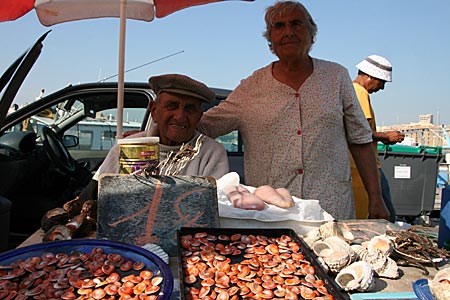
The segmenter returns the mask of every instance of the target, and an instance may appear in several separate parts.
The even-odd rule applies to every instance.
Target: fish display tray
[[[333,296],[335,300],[346,300],[350,299],[347,293],[341,291],[335,282],[324,270],[315,256],[304,241],[291,229],[276,229],[238,228],[216,228],[182,227],[177,231],[178,249],[178,268],[180,283],[181,298],[184,300],[191,299],[187,292],[189,288],[201,289],[200,279],[192,283],[186,283],[185,280],[186,273],[185,268],[186,264],[183,260],[183,251],[187,250],[182,247],[182,237],[188,235],[205,234],[217,237],[222,235],[230,237],[235,234],[246,235],[251,235],[255,237],[262,236],[270,238],[279,238],[285,235],[289,237],[292,241],[297,243],[300,249],[298,252],[303,254],[304,259],[314,268],[314,272],[316,279],[322,280],[329,294]],[[241,254],[233,255],[222,255],[230,260],[230,265],[234,264],[238,264],[245,260],[244,256],[244,249]],[[215,247],[220,243],[227,243],[219,239],[215,240],[209,240]],[[303,299],[299,294],[298,299]],[[215,287],[215,283],[211,288],[212,289]]]
[[[46,253],[59,253],[70,254],[75,251],[79,251],[85,253],[91,253],[94,248],[101,248],[105,254],[113,253],[122,255],[126,259],[136,262],[143,262],[145,265],[144,269],[149,270],[154,274],[159,274],[163,279],[162,285],[159,293],[158,300],[170,299],[173,289],[173,275],[168,265],[156,255],[149,251],[137,246],[107,240],[85,239],[76,239],[72,240],[56,241],[27,246],[7,251],[0,254],[0,266],[7,266],[18,260],[25,260],[31,257],[41,256]]]

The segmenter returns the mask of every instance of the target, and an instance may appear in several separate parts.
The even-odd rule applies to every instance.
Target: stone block
[[[177,256],[177,230],[181,227],[219,227],[216,181],[211,177],[187,176],[155,176],[148,178],[136,175],[104,174],[99,179],[98,212],[98,221],[97,238],[119,241],[139,246],[151,243],[159,245],[171,256]]]

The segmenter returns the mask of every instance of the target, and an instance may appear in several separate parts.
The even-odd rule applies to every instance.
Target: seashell
[[[377,273],[384,268],[384,266],[386,263],[387,256],[383,255],[379,250],[374,250],[372,251],[368,251],[366,257],[365,255],[364,261],[368,262],[371,266],[373,270]]]
[[[330,270],[328,266],[325,261],[324,261],[322,257],[317,257],[317,259],[320,265],[326,274],[327,273],[330,271]]]
[[[355,252],[347,242],[341,238],[337,236],[333,236],[325,239],[324,242],[328,243],[335,252],[340,252],[340,251],[348,253],[349,259],[348,265],[349,264],[353,262],[357,260],[357,255]]]
[[[445,300],[450,299],[450,267],[448,267],[439,271],[438,271],[432,280],[428,280],[428,284],[431,292],[436,299],[437,300]]]
[[[47,231],[51,228],[56,225],[65,225],[69,220],[69,214],[62,208],[55,208],[46,212],[41,219],[41,224],[43,231]]]
[[[331,237],[321,241],[317,241],[312,245],[312,249],[315,254],[323,260],[328,267],[330,272],[337,273],[343,268],[351,263],[351,253],[355,253],[346,242],[337,237]]]
[[[364,261],[357,261],[346,267],[339,272],[336,276],[335,281],[343,290],[348,291],[358,291],[363,292],[368,291],[374,287],[375,283],[373,276],[373,270],[370,265],[370,264]]]
[[[441,270],[437,272],[433,279],[433,281],[441,282],[444,281],[450,281],[450,267],[448,267],[446,268]]]
[[[368,251],[378,250],[383,254],[387,256],[388,256],[392,253],[393,249],[393,245],[390,239],[385,235],[377,235],[379,236],[375,236],[368,242],[367,247]]]
[[[323,256],[322,258],[329,268],[329,270],[333,273],[337,273],[345,267],[348,266],[350,261],[351,261],[350,257],[347,252],[342,251],[340,252],[334,252],[329,256]]]
[[[313,243],[321,239],[320,236],[319,228],[315,228],[305,233],[302,237],[306,244],[312,249],[312,247]]]
[[[333,251],[330,245],[327,243],[323,241],[319,240],[319,241],[314,242],[311,248],[316,255],[320,257],[324,257],[332,255]]]
[[[392,259],[389,257],[387,257],[386,262],[383,268],[377,272],[376,272],[379,277],[383,277],[388,278],[395,279],[399,278],[398,266],[396,262]]]
[[[160,258],[167,264],[169,264],[169,257],[167,253],[158,245],[154,244],[146,244],[140,247],[142,247],[143,248],[148,251],[149,251],[156,255]]]
[[[398,266],[395,261],[390,258],[377,249],[371,250],[373,251],[368,251],[363,260],[369,263],[376,274],[379,277],[393,278],[394,279],[399,277]]]
[[[354,240],[354,236],[345,224],[337,222],[338,221],[331,221],[323,224],[319,227],[319,231],[321,239],[325,239],[332,236],[336,236],[340,237],[346,241],[350,241]]]
[[[365,258],[368,254],[368,252],[367,248],[363,246],[358,244],[355,244],[350,246],[352,248],[356,255],[356,260],[365,260]]]
[[[72,239],[72,234],[73,234],[72,230],[68,227],[64,225],[55,225],[46,231],[43,237],[43,242],[53,241],[62,240],[68,240]]]

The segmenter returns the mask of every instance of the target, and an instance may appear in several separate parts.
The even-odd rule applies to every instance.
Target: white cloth
[[[288,209],[269,204],[262,210],[247,210],[233,207],[233,205],[224,192],[227,188],[229,184],[234,185],[239,184],[239,175],[235,172],[230,172],[217,180],[218,205],[219,211],[219,216],[223,217],[239,219],[251,219],[265,222],[286,221],[328,221],[333,220],[332,216],[322,209],[318,200],[304,200],[293,196],[294,206]],[[247,189],[252,193],[253,193],[256,187],[242,185]]]

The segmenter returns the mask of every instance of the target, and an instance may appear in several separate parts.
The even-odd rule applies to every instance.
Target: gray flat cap
[[[205,102],[210,103],[215,99],[215,93],[204,84],[189,77],[184,75],[178,74],[168,74],[164,75],[150,77],[149,82],[151,89],[158,95],[162,92],[170,92],[185,95],[191,96],[199,99]]]

